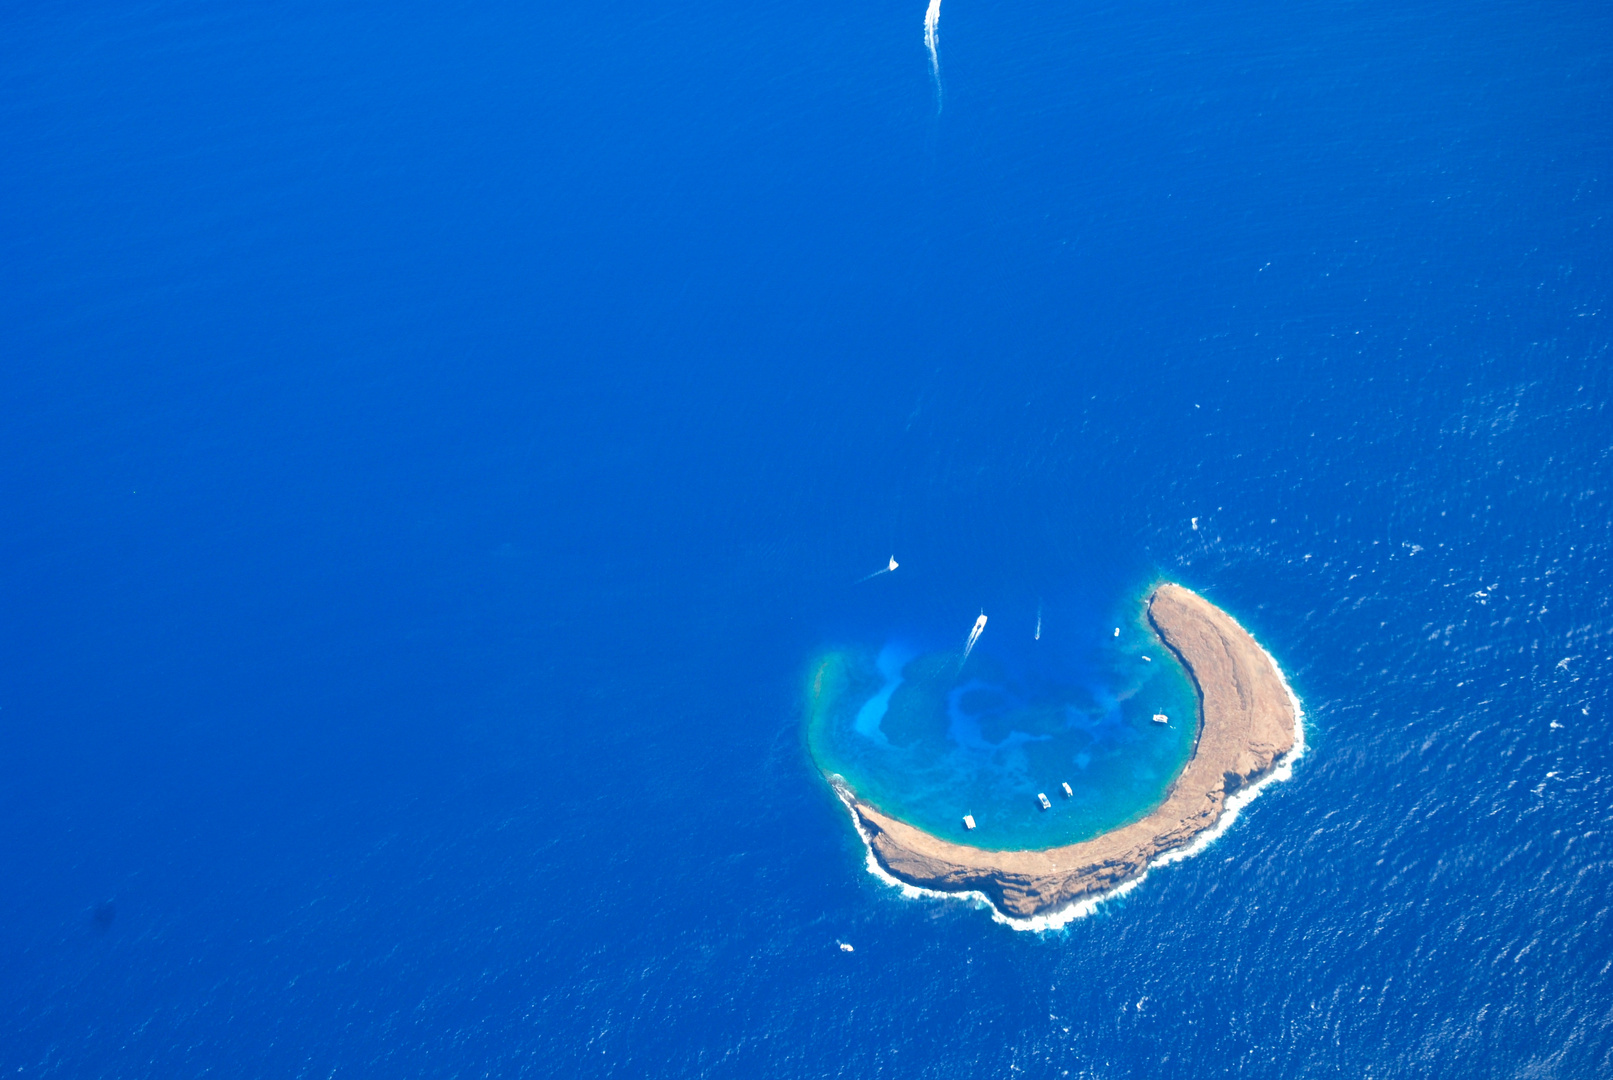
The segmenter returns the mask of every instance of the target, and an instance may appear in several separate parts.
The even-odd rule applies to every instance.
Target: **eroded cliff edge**
[[[877,861],[896,879],[934,890],[983,892],[1005,915],[1028,917],[1061,908],[1088,895],[1105,892],[1144,872],[1151,858],[1183,846],[1219,821],[1229,794],[1268,773],[1294,745],[1296,716],[1287,690],[1272,660],[1233,618],[1183,586],[1163,584],[1150,595],[1146,612],[1155,631],[1186,668],[1199,693],[1199,730],[1192,756],[1160,805],[1138,821],[1080,843],[1037,851],[988,851],[942,840],[875,810],[833,777],[837,792],[856,817]]]

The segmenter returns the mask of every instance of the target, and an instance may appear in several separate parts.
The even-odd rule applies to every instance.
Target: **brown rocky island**
[[[1183,664],[1199,694],[1198,734],[1190,758],[1160,805],[1139,820],[1083,842],[1036,851],[993,851],[947,842],[884,814],[862,801],[836,776],[830,780],[850,809],[881,868],[902,882],[938,891],[983,893],[1006,916],[1026,918],[1053,911],[1089,896],[1102,894],[1144,873],[1152,859],[1185,845],[1220,821],[1230,794],[1271,772],[1295,744],[1296,715],[1290,694],[1271,658],[1235,620],[1205,599],[1180,585],[1162,584],[1147,599],[1147,617],[1161,640]]]

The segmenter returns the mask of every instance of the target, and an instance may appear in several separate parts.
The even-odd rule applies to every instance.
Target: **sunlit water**
[[[996,1077],[1452,1080],[1613,1076],[1613,484],[1613,155],[1613,6],[1605,3],[945,3],[940,114],[918,3],[644,5],[156,2],[8,7],[1,40],[0,303],[0,537],[0,1075],[22,1077]],[[869,673],[839,720],[852,730],[890,642],[956,656],[982,607],[991,619],[965,672],[1036,704],[1118,698],[1141,669],[1105,655],[1151,573],[1182,582],[1232,614],[1276,659],[1305,705],[1307,754],[1209,846],[1054,934],[1010,933],[966,900],[911,900],[865,872],[867,851],[805,750],[803,693],[830,652]],[[995,759],[941,776],[1002,785],[930,798],[882,745],[841,764],[869,794],[947,834],[967,802],[982,826],[1079,824],[1053,783],[1094,783],[1103,763],[1076,768],[1073,733],[1056,772],[1023,743],[1027,787]]]

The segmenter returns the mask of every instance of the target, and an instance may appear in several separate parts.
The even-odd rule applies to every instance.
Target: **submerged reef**
[[[1185,587],[1164,583],[1148,597],[1146,608],[1149,625],[1186,671],[1198,695],[1197,730],[1192,752],[1179,775],[1166,787],[1163,801],[1141,818],[1080,842],[1036,850],[990,850],[943,839],[885,813],[857,794],[840,774],[826,776],[850,812],[879,867],[898,881],[934,891],[983,894],[1003,915],[1024,920],[1110,891],[1144,874],[1153,859],[1184,847],[1221,820],[1230,795],[1272,772],[1295,746],[1298,718],[1294,702],[1274,661],[1232,617]]]

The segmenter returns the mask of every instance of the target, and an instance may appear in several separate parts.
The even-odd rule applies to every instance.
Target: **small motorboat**
[[[1045,793],[1038,793],[1037,799],[1043,811],[1052,809],[1052,805]]]
[[[1153,722],[1157,724],[1169,724],[1169,718],[1167,714],[1161,713],[1155,713],[1152,717]]]
[[[963,816],[962,820],[966,830],[974,830],[976,827],[976,822],[973,816],[967,814]]]
[[[1068,782],[1063,782],[1061,785],[1064,796],[1067,798],[1073,797],[1073,790]]]

